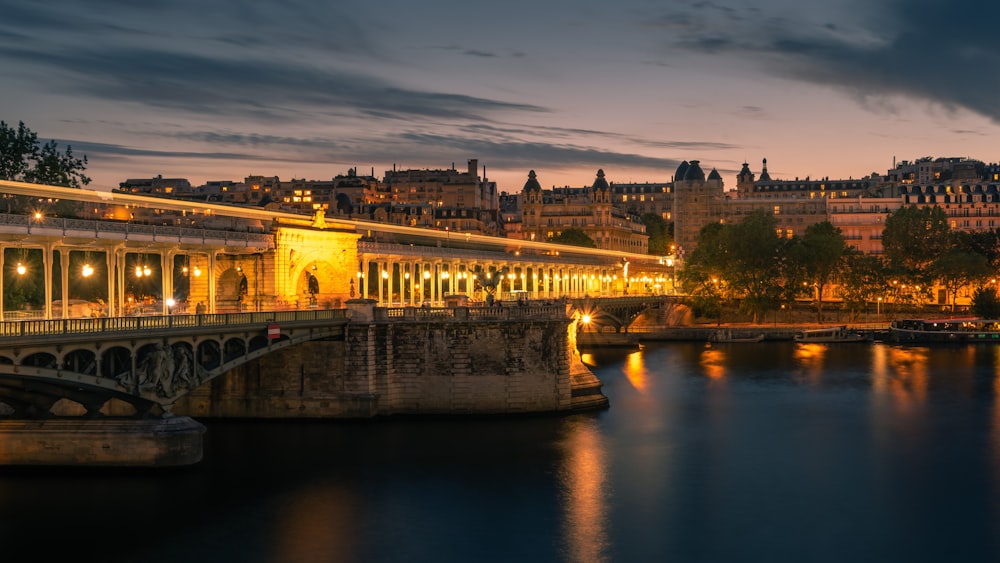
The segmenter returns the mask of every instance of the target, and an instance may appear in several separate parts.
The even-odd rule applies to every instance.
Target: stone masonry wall
[[[343,338],[305,343],[263,357],[212,381],[177,403],[173,412],[196,417],[314,418],[356,418],[400,414],[487,414],[562,411],[607,406],[607,400],[600,392],[600,383],[580,361],[575,349],[575,323],[568,319],[471,321],[439,320],[350,323]]]

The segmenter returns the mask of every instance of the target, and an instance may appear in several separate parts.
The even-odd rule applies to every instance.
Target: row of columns
[[[27,253],[40,250],[42,259],[44,302],[42,313],[46,319],[71,317],[71,284],[77,275],[87,278],[96,273],[98,267],[103,266],[107,287],[96,296],[105,301],[105,309],[98,314],[110,316],[126,316],[137,303],[128,301],[126,280],[129,276],[152,275],[154,270],[139,269],[154,263],[133,259],[134,265],[129,267],[128,256],[146,256],[159,262],[159,279],[150,284],[161,293],[159,314],[170,314],[168,301],[175,293],[174,281],[175,257],[187,255],[189,264],[189,300],[203,303],[205,312],[214,312],[216,308],[216,280],[214,275],[220,251],[184,252],[176,248],[153,252],[141,252],[118,244],[97,249],[89,246],[67,246],[54,242],[17,249],[26,255],[16,263],[9,263],[5,251],[0,251],[0,273],[15,275],[35,275],[28,269],[37,266],[27,264]],[[71,257],[72,252],[86,253],[94,256],[94,261],[85,261],[83,268],[89,272],[72,272]],[[54,315],[55,263],[59,264],[58,281],[62,303],[58,315]],[[6,311],[4,299],[0,298],[0,320],[10,320],[11,311]],[[5,295],[4,286],[6,275],[0,275],[0,296]],[[130,267],[137,267],[134,275]]]
[[[446,297],[453,295],[463,295],[471,299],[480,299],[485,296],[481,289],[477,292],[476,287],[488,283],[494,283],[494,276],[502,275],[502,279],[495,281],[497,294],[502,299],[511,299],[516,291],[532,299],[571,297],[620,295],[626,292],[627,284],[619,272],[608,266],[550,265],[534,263],[504,263],[489,261],[434,260],[368,256],[362,256],[359,261],[359,268],[356,274],[360,297],[375,299],[380,305],[403,305],[416,306],[426,302],[437,305],[443,303]]]

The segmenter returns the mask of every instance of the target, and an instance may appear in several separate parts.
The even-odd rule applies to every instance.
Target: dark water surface
[[[213,562],[411,561],[416,562],[616,561],[637,562],[823,561],[1000,562],[1000,347],[897,347],[880,344],[799,346],[789,343],[706,345],[686,343],[647,347],[640,352],[593,359],[612,408],[588,415],[469,419],[397,419],[359,422],[261,422],[207,421],[205,462],[190,468],[149,471],[54,469],[0,469],[0,561]]]

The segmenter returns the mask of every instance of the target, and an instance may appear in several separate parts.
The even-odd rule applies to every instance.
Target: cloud
[[[221,0],[205,3],[196,0],[152,1],[135,4],[118,0],[97,0],[83,4],[66,0],[53,0],[44,4],[13,1],[0,20],[0,62],[31,69],[35,80],[46,84],[50,90],[89,96],[94,99],[169,110],[271,123],[311,123],[319,117],[351,116],[409,121],[414,119],[489,120],[495,114],[509,112],[547,112],[545,107],[453,92],[409,87],[393,79],[392,64],[365,26],[349,15],[349,6],[303,0]],[[466,54],[480,57],[495,56],[488,51],[466,50]]]
[[[403,141],[438,147],[444,150],[458,150],[464,154],[487,155],[494,166],[509,169],[520,167],[528,168],[549,167],[553,168],[591,166],[595,168],[618,166],[623,168],[634,167],[670,169],[676,167],[680,162],[676,160],[651,157],[639,154],[624,153],[566,144],[555,144],[527,141],[505,141],[461,136],[415,133],[402,133],[399,137]]]
[[[968,0],[956,0],[946,3],[930,0],[899,0],[878,6],[879,13],[872,13],[873,7],[842,1],[838,6],[846,15],[848,6],[859,10],[846,21],[811,21],[803,17],[769,16],[765,11],[741,10],[706,2],[695,2],[655,19],[653,24],[666,34],[670,48],[697,52],[709,55],[734,55],[751,58],[772,75],[834,87],[850,92],[870,108],[886,109],[892,105],[880,100],[893,95],[928,101],[949,109],[966,108],[1000,123],[1000,99],[994,94],[1000,86],[1000,75],[992,71],[1000,66],[1000,54],[995,45],[993,24],[1000,16],[1000,4]]]
[[[135,103],[199,114],[223,115],[263,121],[310,120],[311,114],[331,109],[397,119],[430,118],[481,120],[497,111],[546,112],[542,107],[450,93],[415,90],[393,85],[379,78],[352,72],[272,61],[237,59],[138,49],[127,51],[80,49],[45,53],[9,46],[0,46],[0,57],[8,57],[53,69],[51,78],[56,81],[70,80],[79,89],[101,99]]]

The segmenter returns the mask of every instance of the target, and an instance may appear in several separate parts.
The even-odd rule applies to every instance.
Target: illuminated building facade
[[[648,248],[648,237],[645,233],[645,227],[638,217],[627,212],[624,206],[614,201],[612,188],[605,178],[604,170],[598,170],[593,186],[582,188],[555,188],[543,191],[532,169],[521,193],[521,237],[526,240],[546,241],[568,229],[579,229],[588,235],[598,248],[640,253],[646,253]]]

